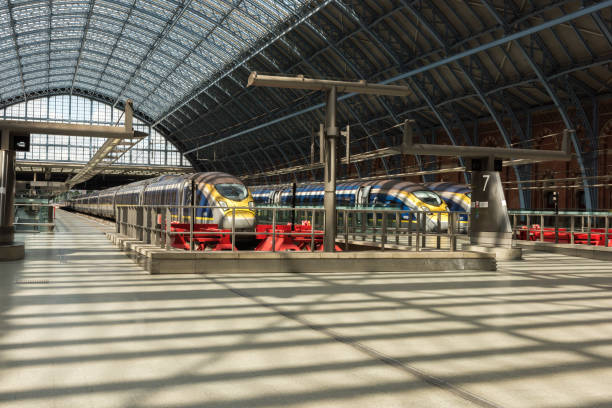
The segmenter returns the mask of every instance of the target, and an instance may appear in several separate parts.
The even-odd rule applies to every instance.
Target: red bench
[[[203,250],[209,247],[216,251],[221,250],[232,250],[231,237],[231,230],[219,229],[217,224],[198,224],[193,224],[193,238],[195,249],[199,250]],[[173,223],[171,226],[171,231],[180,233],[173,235],[173,239],[172,246],[179,249],[189,249],[190,235],[190,225],[185,223]]]
[[[558,237],[558,243],[571,243],[571,233],[565,228],[558,228],[557,233],[556,234],[554,228],[545,228],[542,230],[539,225],[535,224],[529,227],[527,226],[521,226],[519,230],[515,232],[518,240],[523,240],[540,241],[543,233],[543,241],[548,242],[555,242],[556,236]],[[588,232],[574,232],[574,243],[599,246],[606,246],[605,235],[605,229],[601,228],[591,228],[590,241]],[[612,248],[612,228],[608,230],[608,246]]]

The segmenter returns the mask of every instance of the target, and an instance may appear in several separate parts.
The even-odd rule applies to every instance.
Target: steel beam
[[[118,127],[91,125],[86,125],[62,123],[51,123],[24,121],[0,120],[0,129],[6,129],[13,132],[24,132],[40,134],[65,135],[76,136],[86,136],[100,138],[118,139],[116,140],[138,137],[143,137],[148,134],[133,130],[129,131],[122,127]]]
[[[17,38],[17,32],[15,27],[16,23],[13,14],[13,7],[12,0],[7,0],[7,4],[9,20],[9,25],[11,29],[11,36],[14,47],[15,53],[17,58],[15,62],[17,63],[21,86],[24,99],[27,99],[26,94],[24,78],[23,70],[21,60],[19,49],[19,44]]]
[[[86,21],[80,46],[77,61],[76,61],[74,73],[70,89],[70,95],[72,95],[78,72],[80,67],[80,63],[83,55],[83,51],[85,47],[85,43],[87,39],[87,34],[90,26],[91,18],[94,8],[95,4],[95,0],[91,0],[88,11],[86,17]]]
[[[408,86],[392,85],[381,85],[373,83],[369,83],[364,80],[356,82],[354,81],[345,81],[305,78],[301,74],[296,77],[283,77],[272,75],[268,75],[252,72],[249,77],[247,86],[259,86],[292,89],[299,89],[321,91],[325,91],[333,87],[340,93],[348,93],[352,92],[375,95],[395,96],[404,97],[412,94],[412,90]]]
[[[111,167],[104,169],[100,174],[114,175],[123,174],[134,175],[151,176],[170,173],[173,174],[180,174],[188,171],[190,167],[171,166],[139,165],[120,165],[116,164]],[[16,171],[25,173],[29,172],[38,173],[43,173],[47,171],[61,173],[77,173],[85,164],[73,162],[59,162],[24,160],[16,160]]]

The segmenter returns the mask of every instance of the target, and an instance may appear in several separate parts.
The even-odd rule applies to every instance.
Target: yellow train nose
[[[232,215],[233,211],[235,211],[236,217],[242,216],[243,217],[247,217],[249,216],[254,217],[254,212],[251,210],[245,209],[239,208],[241,209],[232,210],[232,208],[228,208],[230,209],[224,210],[224,216],[229,217],[233,216]]]

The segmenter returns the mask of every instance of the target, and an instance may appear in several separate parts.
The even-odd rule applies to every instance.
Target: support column
[[[24,244],[20,243],[14,242],[14,211],[15,183],[16,176],[15,171],[15,164],[16,152],[10,149],[10,135],[8,130],[2,130],[0,138],[0,261],[16,260],[24,258]]]
[[[463,249],[480,252],[494,253],[498,261],[522,259],[522,249],[512,247],[512,230],[500,175],[501,161],[492,156],[486,158],[469,160],[472,173],[471,182],[472,193],[471,198],[470,229],[470,244],[463,244]]]
[[[324,153],[325,157],[324,178],[324,203],[325,217],[324,240],[324,252],[335,252],[335,244],[337,223],[336,210],[336,166],[337,162],[336,151],[336,145],[338,133],[338,129],[336,126],[336,108],[337,94],[336,87],[332,87],[327,93],[326,119],[325,128],[325,146]]]
[[[12,244],[14,238],[14,205],[15,183],[15,152],[8,150],[0,150],[0,245]]]
[[[499,171],[472,171],[472,200],[470,234],[470,243],[473,245],[480,245],[510,248],[512,243],[512,231],[500,177]]]

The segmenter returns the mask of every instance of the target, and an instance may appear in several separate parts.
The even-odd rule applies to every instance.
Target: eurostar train
[[[376,181],[360,181],[340,183],[336,187],[336,193],[337,207],[342,208],[400,209],[409,211],[448,212],[448,207],[438,195],[422,185],[405,181],[395,180],[378,180]],[[280,186],[256,186],[250,187],[256,204],[262,206],[268,205],[285,206],[291,206],[293,201],[293,191],[291,186],[282,185]],[[324,193],[324,185],[319,183],[297,185],[295,201],[297,207],[323,207]],[[427,231],[436,231],[438,227],[438,213],[427,214]],[[440,231],[446,231],[448,224],[448,213],[440,213]],[[408,213],[402,213],[402,222],[409,222],[415,220],[414,214]]]
[[[465,185],[446,182],[436,182],[434,183],[427,183],[424,185],[440,196],[445,202],[451,212],[462,212],[459,216],[459,232],[464,232],[467,230],[468,222],[468,213],[470,212],[471,202],[471,190],[469,186]]]
[[[425,186],[439,195],[446,203],[450,211],[465,212],[469,212],[471,204],[471,190],[469,186],[465,185],[449,183],[450,182],[437,182],[433,183],[426,183]]]
[[[172,220],[177,222],[188,223],[191,213],[190,209],[183,209],[182,215],[178,206],[211,206],[219,208],[196,208],[195,213],[195,223],[219,224],[219,228],[228,229],[232,228],[232,207],[244,207],[236,210],[235,229],[241,231],[253,231],[255,227],[254,201],[252,196],[242,181],[231,175],[219,172],[209,172],[180,175],[166,175],[125,185],[91,193],[70,200],[69,206],[79,212],[114,219],[116,206],[121,204],[154,206],[174,205],[178,207],[171,209]]]

